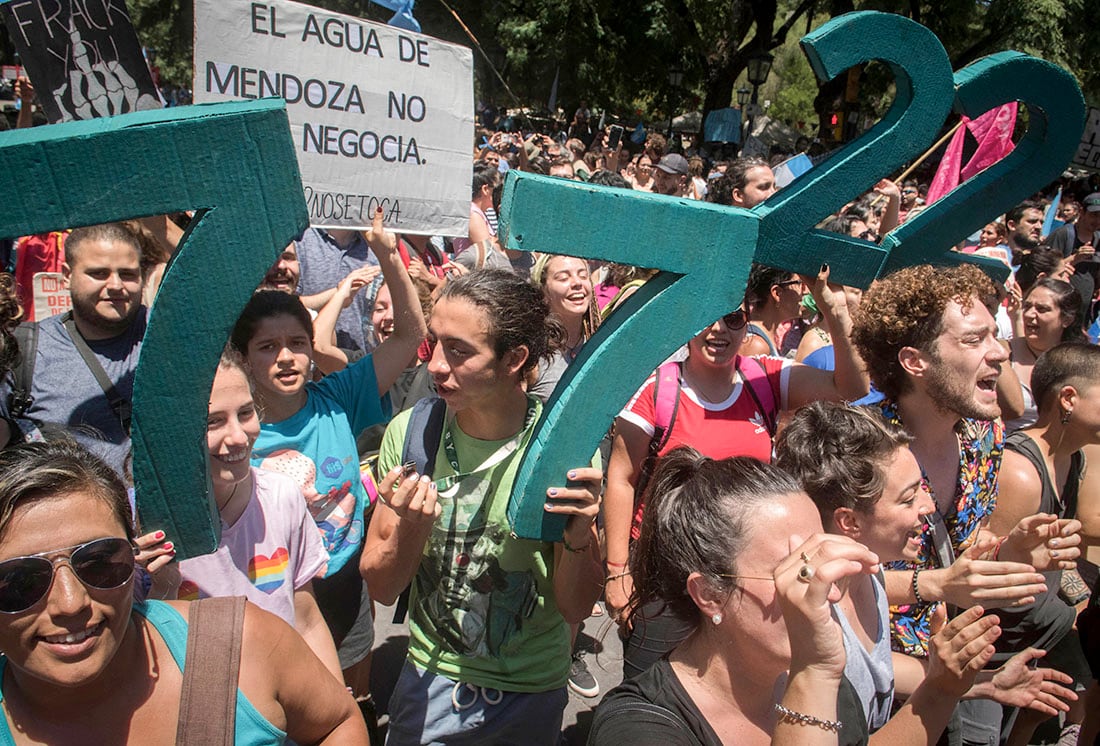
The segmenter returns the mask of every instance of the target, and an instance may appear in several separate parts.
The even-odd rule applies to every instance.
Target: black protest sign
[[[0,4],[0,10],[9,33],[35,87],[39,102],[51,122],[89,119],[161,107],[159,97],[143,55],[124,0],[9,0]]]

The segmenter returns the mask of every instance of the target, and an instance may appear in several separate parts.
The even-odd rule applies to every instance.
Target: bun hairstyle
[[[632,553],[630,565],[634,581],[633,608],[636,615],[648,604],[656,602],[686,623],[699,623],[701,613],[687,590],[687,579],[693,572],[701,573],[716,591],[729,593],[737,586],[737,580],[721,576],[737,573],[737,560],[754,535],[753,515],[759,505],[802,490],[797,482],[785,472],[773,466],[748,457],[713,460],[688,447],[680,447],[671,451],[659,460],[644,493],[645,512],[640,537]]]

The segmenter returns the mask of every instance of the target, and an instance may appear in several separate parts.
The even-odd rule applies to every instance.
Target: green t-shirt
[[[427,542],[411,589],[409,659],[418,667],[457,681],[513,692],[542,692],[565,686],[570,668],[570,631],[556,605],[553,587],[554,544],[514,537],[506,515],[511,489],[527,441],[523,436],[522,446],[486,471],[462,479],[439,495],[442,511]],[[451,432],[461,472],[474,471],[510,440],[488,441],[473,439],[461,431],[448,411],[445,428]],[[384,474],[400,462],[411,410],[395,416],[384,435],[379,454],[379,473]],[[454,473],[441,442],[432,475],[437,481]],[[542,409],[537,401],[532,427]]]

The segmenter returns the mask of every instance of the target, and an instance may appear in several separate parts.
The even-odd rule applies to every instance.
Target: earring
[[[723,617],[721,613],[716,613],[710,618],[714,625],[719,625],[722,621]]]
[[[1069,421],[1072,414],[1072,410],[1066,410],[1062,412],[1061,420],[1061,424],[1066,425]]]

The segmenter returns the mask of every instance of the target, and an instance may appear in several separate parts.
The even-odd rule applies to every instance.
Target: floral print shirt
[[[977,540],[979,528],[992,513],[996,502],[999,471],[1003,455],[1004,429],[1001,420],[987,421],[963,418],[958,422],[955,429],[960,445],[960,460],[959,479],[950,513],[941,516],[955,556],[959,556]],[[927,657],[932,620],[942,602],[891,607],[892,646],[894,650],[917,657]],[[918,557],[914,562],[898,561],[887,564],[889,570],[931,569],[943,566],[934,546],[930,530],[926,524]],[[884,400],[880,405],[883,417],[894,424],[903,427],[895,401]],[[934,498],[930,484],[924,474],[923,487]]]

